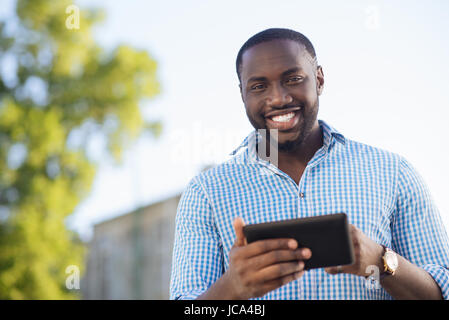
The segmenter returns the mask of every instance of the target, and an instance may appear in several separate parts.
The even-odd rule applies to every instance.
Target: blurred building
[[[93,238],[89,244],[89,248],[86,271],[81,283],[82,299],[169,299],[169,286],[174,235],[175,218],[178,204],[181,194],[172,197],[139,209],[135,211],[98,224],[94,226]]]

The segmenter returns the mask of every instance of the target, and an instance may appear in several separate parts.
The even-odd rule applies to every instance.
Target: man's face
[[[321,67],[317,67],[316,63],[302,45],[290,40],[276,40],[258,44],[245,51],[242,58],[240,90],[249,120],[255,129],[278,129],[278,145],[279,151],[292,151],[302,144],[312,130],[317,120],[319,102],[318,97],[322,91],[324,79]]]

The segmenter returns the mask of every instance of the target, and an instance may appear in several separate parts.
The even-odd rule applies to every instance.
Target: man
[[[348,139],[325,122],[317,119],[319,100],[324,84],[323,68],[318,65],[314,48],[304,35],[289,29],[268,29],[253,36],[241,47],[236,64],[242,98],[249,120],[255,129],[233,153],[232,159],[193,178],[182,196],[178,207],[170,293],[172,299],[390,299],[449,299],[449,241],[440,216],[422,179],[410,164],[401,156]],[[244,223],[257,223],[335,213],[346,212],[350,224],[356,262],[352,265],[304,271],[304,262],[314,254],[309,248],[300,248],[294,239],[274,239],[247,243],[242,230]],[[277,163],[273,164],[268,155],[258,152],[259,141],[268,148],[275,143],[278,153]],[[376,269],[380,272],[380,286],[369,285],[366,278]],[[276,129],[277,137],[263,137],[257,129]]]

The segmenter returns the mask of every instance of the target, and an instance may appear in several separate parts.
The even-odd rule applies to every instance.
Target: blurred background
[[[190,179],[201,171],[228,159],[228,155],[252,129],[241,102],[234,60],[240,47],[253,34],[271,27],[286,27],[302,32],[313,42],[325,76],[325,88],[320,100],[320,117],[349,138],[395,152],[407,158],[425,179],[445,224],[449,228],[448,108],[449,4],[446,0],[418,1],[350,1],[214,1],[0,0],[0,299],[168,299],[175,214],[180,195]]]

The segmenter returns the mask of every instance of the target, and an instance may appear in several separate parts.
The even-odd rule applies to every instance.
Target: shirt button
[[[299,194],[301,198],[304,198],[305,194],[304,196],[304,193],[300,192],[302,193]]]

